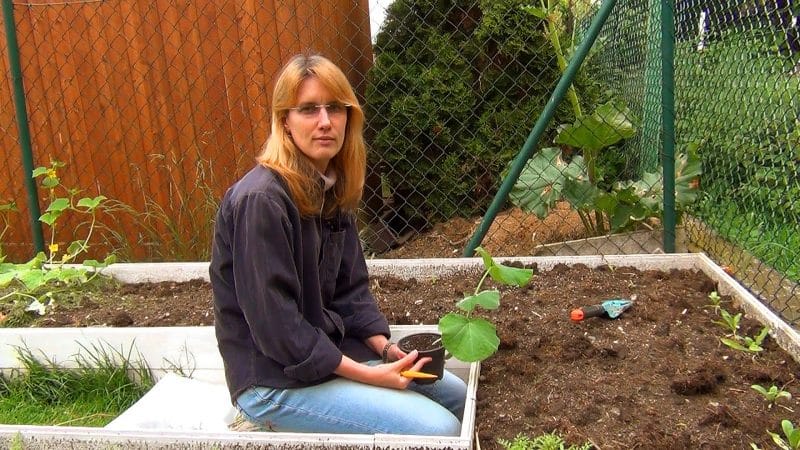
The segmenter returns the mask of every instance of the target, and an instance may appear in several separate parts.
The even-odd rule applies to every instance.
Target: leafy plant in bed
[[[38,220],[48,227],[50,236],[46,252],[40,252],[27,262],[18,264],[5,262],[0,251],[0,326],[23,326],[32,322],[32,313],[43,315],[56,305],[57,300],[67,302],[74,291],[90,286],[93,281],[102,278],[95,269],[107,266],[116,260],[113,254],[100,261],[88,259],[77,265],[78,258],[89,250],[91,238],[96,227],[97,214],[106,200],[106,196],[84,197],[78,198],[79,191],[68,188],[62,184],[57,170],[65,165],[54,160],[49,167],[37,167],[31,175],[35,178],[41,178],[41,185],[47,192],[50,203]],[[75,227],[73,234],[81,234],[81,238],[77,238],[67,245],[63,245],[58,241],[56,231],[65,214],[87,218]],[[15,210],[14,202],[0,207],[0,214],[4,215]]]
[[[446,357],[445,351],[457,359],[466,362],[482,361],[496,352],[500,342],[495,325],[484,318],[474,315],[478,307],[488,310],[497,309],[500,305],[501,292],[496,289],[480,290],[489,276],[496,282],[503,285],[523,287],[530,281],[533,275],[533,269],[511,267],[496,262],[485,249],[478,247],[475,252],[483,258],[484,271],[473,293],[456,302],[456,311],[450,312],[441,317],[438,324],[439,333],[414,333],[399,340],[398,347],[406,353],[415,349],[419,351],[421,356],[428,356],[433,359],[422,368],[423,372],[437,375],[437,379],[441,378]],[[433,383],[433,379],[415,381]]]

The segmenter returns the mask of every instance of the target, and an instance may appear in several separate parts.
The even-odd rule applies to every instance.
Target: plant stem
[[[473,295],[477,295],[479,292],[482,285],[486,278],[489,274],[489,270],[487,269],[484,273],[475,290]]]
[[[553,0],[548,0],[546,9],[547,13],[547,36],[550,41],[554,51],[560,71],[563,75],[567,67],[567,62],[560,42],[559,33],[559,26],[556,14],[554,10]],[[582,117],[582,113],[578,97],[573,85],[570,85],[567,92],[567,96],[572,106],[576,118]]]

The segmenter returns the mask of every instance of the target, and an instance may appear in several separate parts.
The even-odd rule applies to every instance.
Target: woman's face
[[[326,173],[329,162],[342,148],[347,121],[347,106],[336,101],[318,79],[313,76],[305,79],[301,84],[297,96],[295,107],[289,111],[284,121],[285,129],[295,144],[306,157],[311,161],[320,173]]]

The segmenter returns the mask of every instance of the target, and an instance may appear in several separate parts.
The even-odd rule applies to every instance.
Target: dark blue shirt
[[[233,400],[243,391],[252,386],[284,388],[308,386],[331,379],[344,354],[358,361],[380,358],[363,341],[368,337],[380,334],[389,336],[388,324],[369,290],[367,270],[353,214],[337,213],[331,218],[301,216],[280,176],[268,168],[257,165],[225,193],[216,218],[210,272],[214,297],[215,331],[224,364],[227,383]]]

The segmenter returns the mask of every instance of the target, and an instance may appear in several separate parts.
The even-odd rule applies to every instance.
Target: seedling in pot
[[[467,362],[482,361],[495,353],[499,346],[500,340],[497,335],[495,325],[483,318],[474,316],[475,310],[479,306],[487,310],[493,310],[498,308],[500,304],[500,293],[497,289],[485,290],[481,289],[487,277],[491,277],[494,281],[502,284],[521,287],[527,285],[533,275],[533,269],[516,268],[497,263],[485,249],[478,247],[475,252],[483,258],[485,270],[473,294],[465,297],[456,304],[458,311],[448,313],[439,320],[438,328],[442,336],[442,342],[446,350],[457,359]]]

